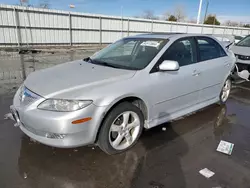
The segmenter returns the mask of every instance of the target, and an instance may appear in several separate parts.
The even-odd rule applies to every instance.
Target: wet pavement
[[[20,128],[14,128],[12,120],[4,120],[4,114],[9,113],[9,107],[12,102],[13,93],[21,82],[19,78],[7,80],[7,78],[0,81],[0,188],[48,188],[52,187],[61,188],[154,188],[197,188],[195,187],[206,188],[218,187],[225,188],[241,188],[250,187],[250,126],[249,122],[250,118],[250,83],[243,83],[235,86],[229,100],[225,106],[213,105],[194,114],[176,121],[162,125],[144,132],[137,145],[126,153],[112,156],[107,155],[98,148],[93,146],[70,149],[57,149],[33,142],[18,129]],[[215,151],[221,139],[235,144],[231,157],[227,155]],[[208,168],[216,174],[212,177],[207,179],[198,172],[204,168]],[[11,69],[11,71],[22,71],[22,64],[26,67],[30,62],[26,62],[27,56],[23,56],[24,61],[18,67],[15,63],[16,68]],[[46,57],[46,63],[54,66],[56,55],[51,59]],[[72,59],[77,59],[79,56],[72,56]],[[41,69],[43,63],[37,63]],[[25,68],[25,74],[29,72]],[[40,59],[35,56],[34,59]]]

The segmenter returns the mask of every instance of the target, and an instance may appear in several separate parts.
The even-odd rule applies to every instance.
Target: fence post
[[[20,49],[21,44],[21,40],[20,27],[19,28],[20,24],[19,18],[18,11],[17,13],[15,6],[13,9],[14,13],[15,21],[16,34],[18,46]]]
[[[70,46],[72,46],[72,21],[71,14],[69,11],[69,38],[70,42],[69,40]]]
[[[153,33],[153,25],[154,23],[152,18],[151,23],[151,33]]]
[[[226,27],[224,27],[223,36],[222,41],[224,41],[224,38]]]
[[[186,33],[188,33],[188,25],[186,25]]]
[[[100,24],[99,22],[100,26],[99,31],[100,37],[100,39],[99,44],[101,48],[102,42],[102,19],[100,15],[99,20]]]
[[[121,38],[123,38],[123,16],[121,16]]]
[[[127,28],[128,26],[127,31],[127,36],[129,36],[130,29],[129,31],[130,23],[130,19],[128,19],[128,23]]]
[[[22,71],[22,76],[23,82],[25,80],[27,76],[26,73],[26,69],[24,61],[24,55],[22,54],[20,54],[20,59]]]

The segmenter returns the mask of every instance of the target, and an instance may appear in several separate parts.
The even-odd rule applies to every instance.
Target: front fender
[[[126,94],[114,97],[115,98],[110,98],[112,97],[105,98],[97,104],[94,105],[100,106],[104,106],[106,107],[105,112],[103,116],[104,118],[108,112],[109,112],[111,108],[120,102],[124,100],[126,100],[126,98],[133,98],[131,97],[137,98],[141,100],[145,103],[147,110],[148,114],[146,115],[148,116],[147,119],[151,116],[148,115],[151,113],[152,109],[152,107],[149,102],[146,98],[140,95],[132,93],[127,93],[129,94]]]

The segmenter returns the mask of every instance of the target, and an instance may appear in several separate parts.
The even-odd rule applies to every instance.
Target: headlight
[[[90,100],[73,100],[55,99],[48,99],[38,105],[38,109],[54,111],[66,112],[75,111],[86,107],[92,103],[92,101]]]

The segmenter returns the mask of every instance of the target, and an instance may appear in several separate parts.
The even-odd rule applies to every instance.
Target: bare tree
[[[147,10],[143,11],[143,12],[141,16],[133,16],[136,18],[141,18],[148,19],[159,20],[159,17],[155,15],[153,11],[151,10]]]
[[[235,21],[233,21],[227,20],[224,24],[224,25],[229,26],[231,26],[236,27],[241,25],[241,24]]]
[[[162,16],[164,20],[168,20],[171,15],[175,16],[171,13],[172,12],[166,11],[164,14],[163,12],[163,16]]]
[[[49,0],[40,0],[39,5],[40,8],[43,8],[48,9],[49,7]]]
[[[29,0],[20,0],[20,5],[23,6],[28,6],[29,4]]]
[[[174,16],[176,18],[178,22],[183,21],[184,21],[186,17],[186,13],[185,9],[183,5],[178,5],[172,10],[174,11],[167,11],[163,14],[164,20],[168,20],[170,16]]]
[[[187,21],[189,23],[197,23],[197,20],[192,18]]]
[[[174,10],[174,14],[177,19],[178,23],[180,21],[184,21],[186,17],[186,13],[185,9],[183,5],[177,5]]]
[[[151,10],[145,10],[142,15],[143,18],[148,19],[152,19],[154,16],[154,12]]]

